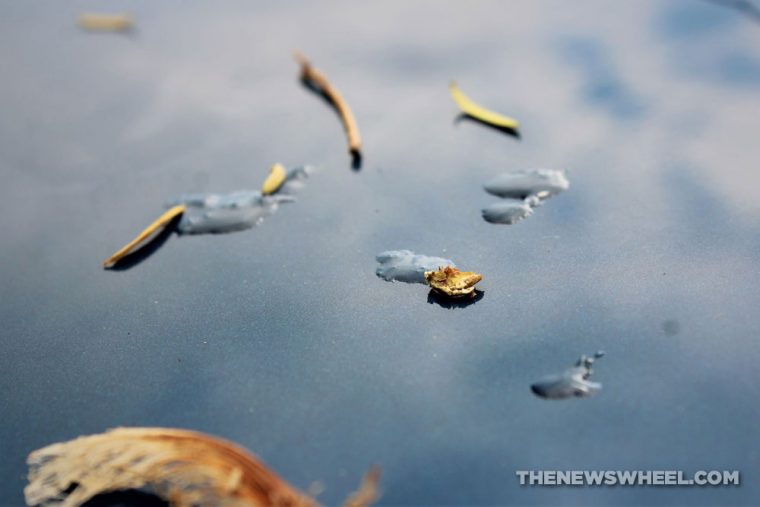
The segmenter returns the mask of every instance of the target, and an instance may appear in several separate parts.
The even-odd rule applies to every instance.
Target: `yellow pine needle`
[[[108,14],[84,13],[79,16],[77,23],[79,27],[85,30],[96,31],[111,31],[115,32],[122,31],[127,31],[133,28],[134,21],[131,15],[125,14]]]
[[[103,262],[103,268],[111,268],[120,260],[139,248],[143,242],[157,231],[167,225],[176,217],[182,214],[186,209],[186,205],[179,205],[173,207],[167,211],[145,229],[134,239]]]
[[[270,195],[278,191],[284,183],[288,174],[282,164],[276,163],[271,167],[270,172],[263,184],[261,191],[262,195]]]
[[[455,82],[450,82],[450,88],[451,96],[460,108],[462,112],[476,119],[494,126],[515,130],[519,130],[519,123],[517,120],[495,112],[488,110],[469,99],[459,88]]]

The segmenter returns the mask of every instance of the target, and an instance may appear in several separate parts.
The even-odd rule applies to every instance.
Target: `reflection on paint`
[[[183,204],[187,207],[177,227],[179,234],[223,233],[243,230],[256,226],[278,209],[280,203],[294,201],[296,191],[303,186],[303,182],[313,170],[308,167],[292,169],[288,174],[285,182],[275,194],[264,195],[259,191],[251,190],[237,191],[224,194],[205,193],[184,195],[169,203],[168,207]]]
[[[572,397],[589,397],[594,395],[602,389],[602,384],[587,380],[593,373],[592,366],[595,360],[603,356],[604,352],[599,351],[591,357],[583,355],[579,358],[574,367],[568,369],[560,374],[548,376],[531,385],[531,389],[535,395],[547,399],[562,399]]]
[[[547,169],[519,171],[501,174],[484,185],[485,190],[494,195],[508,199],[507,201],[496,203],[482,209],[482,217],[490,223],[513,224],[531,215],[535,207],[540,205],[542,201],[569,188],[569,182],[564,171]]]
[[[460,309],[465,308],[481,300],[484,296],[484,292],[476,289],[475,290],[472,297],[453,299],[441,294],[433,289],[428,292],[427,301],[430,304],[436,304],[442,308],[451,309]]]
[[[671,320],[667,320],[663,322],[661,326],[663,331],[666,336],[675,336],[679,333],[680,329],[680,324],[678,320],[672,319]]]
[[[376,256],[376,260],[380,263],[376,270],[376,275],[388,281],[400,281],[408,283],[418,283],[427,284],[424,273],[427,271],[433,271],[445,266],[455,266],[454,262],[448,259],[416,254],[408,250],[398,250],[394,251],[386,251],[381,253]]]
[[[561,42],[560,51],[562,61],[580,70],[584,78],[582,95],[586,102],[593,106],[603,108],[618,120],[636,120],[641,118],[647,109],[647,104],[642,96],[632,89],[625,80],[624,75],[617,67],[615,56],[600,40],[584,37],[564,37]]]

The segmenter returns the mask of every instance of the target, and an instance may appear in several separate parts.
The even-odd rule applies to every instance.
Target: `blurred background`
[[[333,506],[345,498],[372,462],[384,468],[381,505],[626,504],[755,505],[760,502],[760,377],[760,170],[760,17],[752,2],[685,0],[654,1],[364,2],[18,2],[0,1],[0,287],[0,505],[22,505],[27,453],[41,446],[118,426],[170,426],[206,431],[244,445],[301,490],[321,482],[320,502]],[[159,215],[167,201],[183,193],[256,189],[277,161],[289,167],[310,163],[319,167],[297,199],[255,229],[232,234],[169,238],[154,254],[126,270],[104,272],[99,263]],[[484,273],[482,300],[466,308],[444,308],[427,300],[425,286],[385,282],[374,275],[376,253],[401,248],[453,259],[460,268]],[[514,470],[741,470],[739,487],[520,487]],[[483,192],[482,183],[503,172],[542,167],[567,170],[571,187],[515,226],[483,222],[479,210],[498,199]],[[364,140],[364,166],[352,171],[341,124],[332,110],[300,84],[292,50],[299,49],[341,90],[356,115]],[[602,348],[608,354],[595,365],[594,378],[605,386],[596,398],[547,401],[531,395],[529,384]],[[523,122],[519,140],[458,117],[447,86],[453,78],[472,99]],[[87,33],[75,26],[80,12],[131,12],[136,28],[128,33]]]

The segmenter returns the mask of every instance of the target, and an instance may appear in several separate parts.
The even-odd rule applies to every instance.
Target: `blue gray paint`
[[[454,262],[448,259],[437,257],[416,254],[408,250],[384,251],[375,257],[380,264],[376,270],[377,276],[388,281],[400,281],[410,283],[426,283],[424,276],[424,271],[432,271],[444,266],[455,266]]]
[[[742,31],[756,30],[756,26],[745,23],[750,20],[756,23],[760,21],[760,10],[755,3],[714,0],[710,2],[684,1],[668,2],[658,17],[655,29],[667,44],[667,52],[673,69],[689,78],[689,84],[700,83],[715,85],[726,85],[742,89],[760,87],[760,59],[750,37],[742,37]]]
[[[643,97],[632,89],[617,64],[618,57],[609,50],[601,41],[590,38],[578,36],[571,36],[562,38],[559,48],[562,62],[573,66],[579,70],[583,78],[581,96],[588,104],[604,110],[616,119],[628,121],[640,119],[646,111],[647,105]]]

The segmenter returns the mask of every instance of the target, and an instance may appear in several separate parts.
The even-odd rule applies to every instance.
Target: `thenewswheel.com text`
[[[569,470],[562,471],[536,470],[516,470],[520,485],[535,486],[682,486],[718,486],[733,485],[738,486],[740,482],[740,471],[698,471],[692,474],[688,474],[681,471],[670,470],[628,471],[591,471]]]

